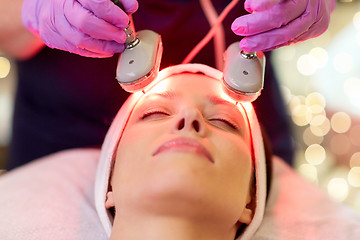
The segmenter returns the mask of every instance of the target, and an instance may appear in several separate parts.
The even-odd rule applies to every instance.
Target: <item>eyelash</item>
[[[168,116],[169,116],[169,114],[163,111],[157,110],[152,110],[154,111],[149,111],[144,113],[143,115],[142,113],[141,119],[143,120],[148,117],[154,114],[162,114]]]
[[[239,129],[238,126],[231,122],[223,118],[215,118],[208,120],[210,121],[214,120],[223,122],[229,126],[234,130],[238,130]]]

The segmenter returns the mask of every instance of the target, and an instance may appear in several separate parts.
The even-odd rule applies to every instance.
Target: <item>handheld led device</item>
[[[126,91],[130,92],[141,91],[155,79],[159,70],[163,49],[160,35],[150,30],[143,30],[136,33],[131,20],[125,30],[126,36],[125,48],[124,52],[120,54],[118,61],[116,73],[116,78],[122,88]],[[112,0],[117,6],[121,7],[119,1],[120,0]]]
[[[143,30],[136,33],[131,21],[125,30],[127,37],[125,44],[126,49],[119,57],[116,73],[117,80],[124,90],[130,92],[142,91],[156,78],[159,71],[163,48],[160,35],[150,30]],[[245,52],[239,48],[239,42],[235,42],[228,47],[224,55],[223,88],[224,92],[230,97],[236,101],[251,102],[257,99],[263,89],[265,66],[265,56],[261,51],[255,52]],[[239,0],[232,0],[232,2],[228,5],[209,32],[204,38],[189,54],[182,63],[189,63],[194,56],[201,50],[203,46],[211,40],[223,19],[226,15],[237,2]],[[121,7],[119,0],[112,0],[117,6]]]
[[[232,98],[237,101],[242,101],[251,102],[257,99],[260,94],[263,87],[264,82],[265,62],[265,57],[262,51],[254,52],[245,52],[239,48],[239,42],[235,42],[228,47],[224,55],[223,85],[224,91]]]

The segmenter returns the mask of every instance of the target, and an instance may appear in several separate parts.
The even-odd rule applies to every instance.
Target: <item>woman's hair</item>
[[[273,155],[271,143],[267,133],[264,127],[260,123],[262,137],[263,137],[264,148],[265,152],[266,170],[266,174],[267,184],[266,186],[267,190],[266,199],[268,199],[270,192],[271,188],[272,176],[272,159]]]

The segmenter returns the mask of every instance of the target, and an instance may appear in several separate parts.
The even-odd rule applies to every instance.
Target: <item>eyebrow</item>
[[[151,94],[157,96],[158,96],[169,99],[174,99],[178,97],[178,94],[174,91],[165,91],[163,92]]]
[[[236,105],[224,99],[214,95],[207,95],[207,98],[212,104],[217,105],[221,104],[224,105],[228,105],[233,107]]]

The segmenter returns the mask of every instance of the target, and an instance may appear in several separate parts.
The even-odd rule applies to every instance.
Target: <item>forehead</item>
[[[169,77],[163,80],[154,86],[148,94],[156,93],[160,93],[166,91],[170,91],[178,93],[178,95],[210,95],[217,96],[223,98],[222,94],[221,85],[220,81],[205,75],[198,73],[199,74],[191,73],[180,73],[182,74],[177,74]]]
[[[179,73],[181,74],[172,75],[157,83],[146,93],[144,97],[140,100],[135,108],[137,108],[144,103],[146,103],[149,99],[153,99],[154,96],[160,96],[169,100],[179,100],[183,101],[189,100],[209,103],[215,105],[226,105],[228,109],[232,109],[232,111],[240,112],[243,118],[245,118],[245,114],[243,109],[238,107],[233,99],[230,98],[222,89],[222,84],[220,80],[198,73]]]

